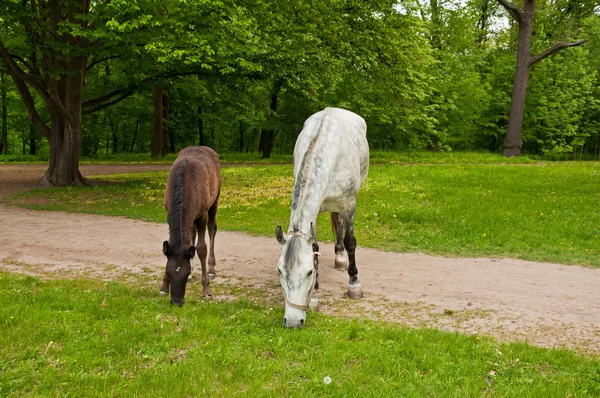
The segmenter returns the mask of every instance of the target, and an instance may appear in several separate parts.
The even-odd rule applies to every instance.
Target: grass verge
[[[190,298],[182,308],[169,306],[166,298],[157,296],[155,290],[86,280],[48,280],[5,274],[0,274],[0,376],[0,396],[200,396],[384,396],[600,396],[600,362],[596,359],[579,357],[568,351],[535,348],[524,344],[504,344],[483,336],[468,336],[431,330],[415,330],[361,320],[348,320],[312,313],[304,330],[288,330],[281,327],[282,310],[263,307],[244,299],[228,302],[214,302]]]

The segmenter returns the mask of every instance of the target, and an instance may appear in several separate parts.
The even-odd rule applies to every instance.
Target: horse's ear
[[[282,245],[287,241],[287,239],[280,226],[277,226],[276,229],[276,237],[279,243]]]
[[[195,246],[190,246],[186,253],[186,257],[189,259],[192,259],[194,257],[195,253]]]
[[[163,244],[163,254],[166,256],[168,256],[169,251],[170,247],[168,241],[164,241]]]
[[[316,240],[316,232],[315,225],[312,221],[310,224],[310,229],[308,238],[309,242],[315,242]]]

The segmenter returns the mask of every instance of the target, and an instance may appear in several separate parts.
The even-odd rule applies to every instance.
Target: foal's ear
[[[315,225],[312,221],[310,224],[310,229],[308,239],[309,242],[316,242],[316,230]]]
[[[164,241],[163,244],[163,254],[166,256],[168,256],[168,254],[170,247],[168,241]]]
[[[195,246],[189,246],[191,247],[187,250],[186,255],[187,259],[192,259],[194,257],[195,253]]]
[[[276,237],[278,241],[281,245],[284,245],[287,240],[287,238],[283,232],[280,226],[277,226],[276,229]]]

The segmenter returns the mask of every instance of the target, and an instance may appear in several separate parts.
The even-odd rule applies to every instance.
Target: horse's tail
[[[170,203],[168,217],[168,221],[170,233],[170,240],[171,246],[177,248],[182,245],[183,217],[183,192],[185,171],[184,171],[185,167],[179,167],[173,171],[174,174],[170,188]]]

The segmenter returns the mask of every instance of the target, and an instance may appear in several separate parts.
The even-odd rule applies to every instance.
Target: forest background
[[[502,0],[359,1],[355,0],[284,1],[172,0],[164,1],[0,0],[0,58],[1,118],[0,155],[32,154],[50,162],[50,169],[60,167],[60,157],[71,151],[70,170],[81,156],[102,158],[122,153],[150,153],[157,158],[190,145],[209,145],[219,152],[260,152],[263,157],[290,153],[305,118],[329,105],[353,110],[367,120],[370,148],[377,150],[489,151],[501,153],[505,146],[522,20],[530,6],[536,10],[531,31],[531,56],[548,55],[528,64],[529,79],[522,126],[522,153],[552,159],[599,159],[600,151],[600,6],[597,1],[543,0],[512,3]],[[77,182],[72,170],[65,180],[47,173],[51,186]]]

